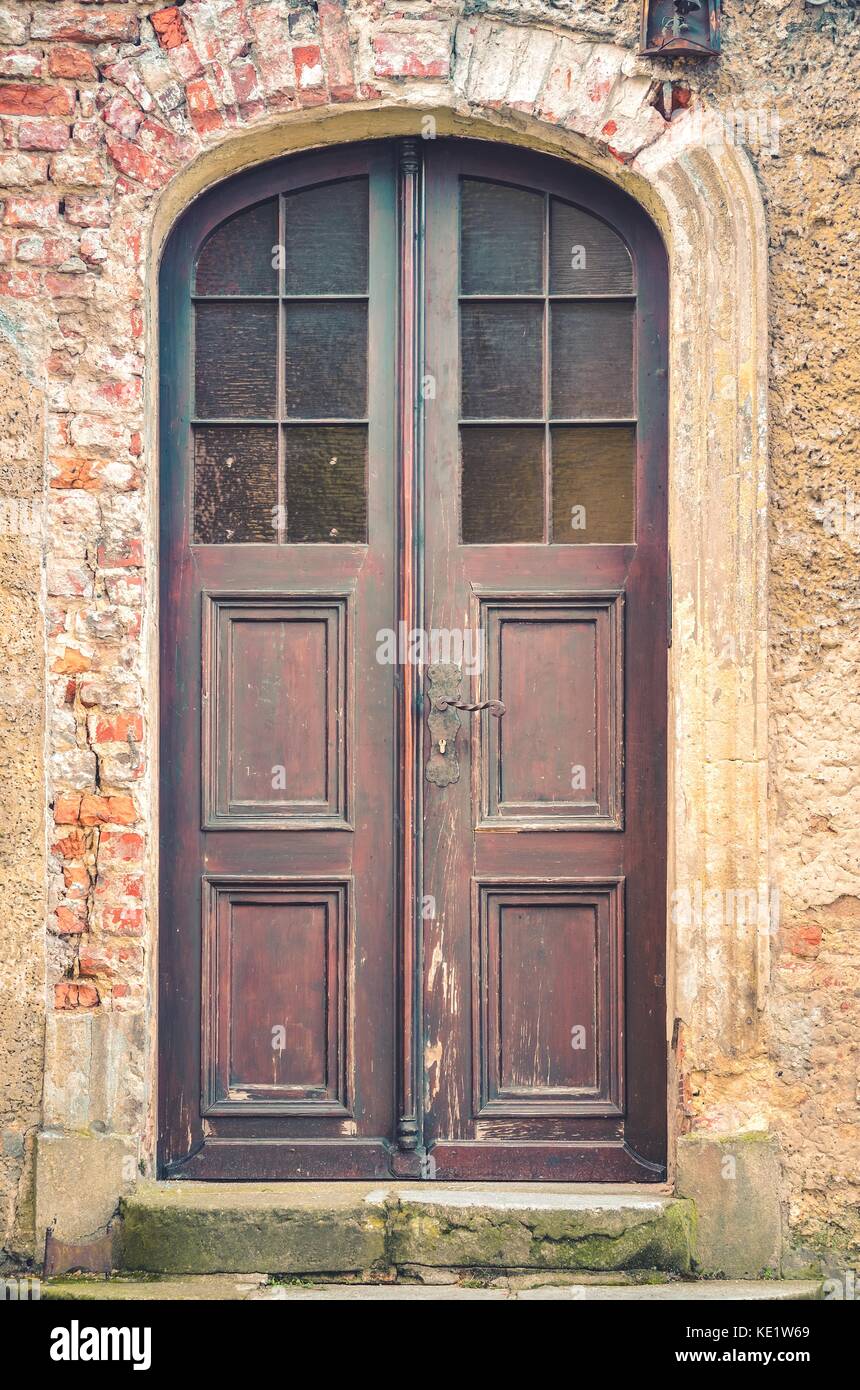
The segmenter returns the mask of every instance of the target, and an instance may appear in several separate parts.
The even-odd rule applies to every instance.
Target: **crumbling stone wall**
[[[856,467],[860,320],[856,246],[859,22],[846,0],[813,9],[796,0],[727,3],[721,60],[671,65],[636,58],[639,7],[630,0],[362,3],[357,0],[188,0],[182,4],[37,2],[0,5],[0,298],[12,341],[25,342],[47,398],[47,503],[43,537],[47,666],[47,784],[37,757],[42,647],[33,605],[42,578],[30,544],[22,579],[2,585],[21,665],[14,768],[21,816],[3,872],[15,901],[4,937],[4,975],[20,992],[20,1020],[0,1028],[0,1064],[11,1050],[23,1060],[2,1121],[13,1135],[0,1171],[7,1231],[28,1222],[26,1136],[37,1120],[43,950],[47,954],[48,1076],[43,1122],[46,1132],[90,1132],[110,1138],[119,1184],[151,1161],[151,879],[153,779],[150,666],[155,530],[150,470],[153,418],[144,401],[156,349],[146,303],[146,261],[158,199],[181,169],[237,131],[383,99],[405,106],[452,94],[463,110],[496,104],[583,135],[623,167],[706,108],[720,110],[750,152],[768,211],[771,278],[771,804],[781,916],[765,1021],[751,1046],[716,1047],[706,1034],[707,1000],[687,1010],[677,1029],[682,1125],[703,1134],[772,1129],[781,1139],[790,1241],[860,1254],[857,1028],[858,948],[857,635],[858,531],[845,524]],[[33,935],[33,910],[43,889],[40,826],[44,801],[50,808],[47,945]],[[32,381],[18,369],[14,411],[34,411]]]

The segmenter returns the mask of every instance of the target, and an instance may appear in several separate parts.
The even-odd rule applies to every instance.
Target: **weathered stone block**
[[[383,1267],[386,1259],[384,1211],[364,1200],[371,1188],[366,1184],[196,1184],[176,1183],[142,1183],[121,1203],[122,1223],[117,1239],[117,1266],[130,1270],[184,1273],[248,1272],[271,1273],[349,1272]]]
[[[760,1131],[724,1137],[688,1135],[679,1138],[677,1185],[680,1194],[694,1201],[698,1215],[698,1234],[696,1246],[696,1268],[704,1274],[740,1278],[779,1274],[783,1241],[779,1191],[781,1171],[779,1149],[775,1138]]]
[[[38,1136],[36,1162],[36,1238],[38,1246],[50,1226],[58,1239],[72,1242],[85,1240],[104,1230],[116,1212],[119,1193],[128,1187],[133,1179],[134,1144],[121,1136],[42,1133]]]
[[[392,1210],[389,1252],[391,1263],[454,1267],[533,1268],[579,1270],[660,1269],[684,1272],[691,1268],[695,1220],[692,1205],[659,1195],[649,1196],[596,1191],[573,1193],[568,1189],[524,1191],[500,1187],[492,1191],[444,1190],[399,1192],[396,1207]]]

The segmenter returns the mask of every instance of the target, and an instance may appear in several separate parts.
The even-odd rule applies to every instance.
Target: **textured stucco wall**
[[[772,1130],[781,1144],[787,1240],[860,1258],[857,989],[860,982],[860,897],[856,630],[860,501],[856,446],[860,290],[857,264],[859,19],[846,0],[813,9],[796,0],[726,5],[722,59],[674,66],[635,59],[639,7],[630,0],[453,4],[189,0],[182,6],[54,2],[0,6],[0,302],[47,384],[49,497],[46,548],[51,835],[48,929],[49,1076],[44,1124],[51,1133],[109,1135],[116,1190],[151,1158],[149,833],[152,796],[147,646],[154,535],[146,463],[151,414],[144,410],[146,254],[155,205],[180,170],[243,127],[265,129],[281,114],[323,117],[340,105],[382,99],[426,105],[458,81],[476,33],[486,49],[470,90],[528,116],[577,129],[577,104],[587,107],[586,138],[624,168],[668,134],[650,79],[674,79],[672,128],[706,107],[720,111],[746,146],[764,196],[770,245],[771,439],[770,537],[771,881],[778,888],[781,925],[770,941],[770,976],[756,1001],[750,988],[749,945],[731,914],[685,934],[677,1053],[681,1127],[701,1136]],[[19,787],[1,872],[13,900],[4,922],[3,976],[19,1001],[0,1025],[0,1064],[10,1046],[18,1059],[2,1099],[4,1128],[21,1134],[37,1123],[44,968],[40,737],[42,647],[33,607],[41,581],[33,543],[3,538],[3,599],[26,697],[1,706],[3,740],[18,740],[7,770]],[[0,1158],[0,1194],[7,1226],[32,1224],[25,1159],[14,1136]],[[29,443],[11,494],[25,496],[38,445],[33,388],[10,346],[15,402]],[[734,845],[710,841],[702,886],[758,891]],[[725,690],[708,686],[706,718],[718,723],[739,655],[728,627],[723,654]],[[716,768],[700,787],[720,786],[705,820],[717,840],[730,781]],[[743,730],[726,757],[738,760],[738,798],[747,786]],[[714,401],[714,417],[735,408],[732,393]],[[720,352],[719,304],[714,307],[713,353]],[[5,566],[14,549],[19,567],[13,583]],[[513,53],[510,35],[535,38]],[[721,246],[701,246],[701,257],[720,257]]]
[[[794,1242],[860,1260],[860,744],[860,456],[857,443],[860,420],[860,134],[860,10],[833,0],[821,9],[770,0],[726,8],[724,59],[703,69],[695,86],[723,112],[764,109],[764,132],[771,140],[777,115],[778,155],[751,148],[766,207],[769,237],[770,357],[770,792],[774,883],[778,886],[780,929],[771,946],[772,969],[766,1052],[757,1062],[726,1057],[693,1078],[690,1110],[710,1127],[771,1128],[781,1138],[788,1236]]]
[[[13,1257],[26,1258],[32,1253],[34,1136],[40,1119],[44,1053],[45,983],[44,671],[42,525],[44,392],[40,389],[32,342],[24,348],[0,305],[0,649],[4,677],[0,689],[0,799],[5,817],[0,845],[0,1147],[0,1268]]]

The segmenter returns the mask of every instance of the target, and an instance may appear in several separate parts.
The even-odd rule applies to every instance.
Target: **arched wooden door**
[[[552,159],[472,142],[403,140],[298,156],[233,179],[195,202],[171,234],[161,272],[161,616],[160,1166],[163,1176],[246,1179],[379,1177],[658,1180],[666,1175],[665,951],[667,546],[666,541],[667,262],[655,228],[632,201],[599,178]]]

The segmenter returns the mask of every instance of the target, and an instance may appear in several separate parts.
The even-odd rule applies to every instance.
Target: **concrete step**
[[[640,1186],[591,1187],[544,1183],[381,1184],[363,1183],[210,1184],[179,1182],[143,1182],[122,1203],[115,1247],[116,1268],[162,1274],[351,1274],[429,1269],[610,1271],[649,1270],[688,1273],[692,1266],[695,1219],[692,1203]]]
[[[561,1286],[549,1284],[528,1288],[500,1280],[498,1287],[472,1287],[459,1284],[430,1286],[418,1284],[373,1284],[339,1283],[298,1285],[268,1283],[263,1276],[194,1275],[190,1276],[136,1280],[132,1278],[90,1279],[57,1279],[42,1283],[41,1299],[64,1301],[521,1301],[560,1300],[591,1301],[756,1301],[777,1302],[817,1300],[821,1295],[821,1284],[813,1281],[700,1281],[634,1285],[575,1283]]]

